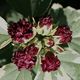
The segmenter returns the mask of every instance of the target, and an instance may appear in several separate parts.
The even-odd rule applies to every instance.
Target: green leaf
[[[61,66],[59,70],[55,72],[54,70],[52,73],[52,80],[72,80],[66,73],[62,67]]]
[[[40,80],[41,79],[41,80],[79,80],[80,73],[77,73],[78,67],[80,66],[80,54],[77,54],[74,50],[71,50],[71,49],[67,49],[67,51],[64,51],[63,53],[60,54],[57,54],[58,58],[60,59],[61,62],[61,65],[60,68],[57,71],[53,71],[48,73],[48,72],[45,72],[45,73],[41,71],[38,71],[37,74],[34,80]],[[73,69],[71,69],[73,67],[73,68],[76,68],[73,70]],[[69,66],[69,67],[65,67],[65,66]],[[65,65],[66,63],[67,65]],[[69,68],[67,69],[67,68]],[[67,71],[67,70],[69,70]],[[69,71],[69,73],[68,72]],[[73,75],[73,74],[75,74]],[[64,64],[64,65],[63,65]],[[72,64],[72,65],[71,64]]]
[[[77,52],[80,53],[80,48],[79,50],[80,46],[80,38],[73,38],[71,42],[71,43],[68,44],[70,48],[71,48]]]
[[[79,50],[80,44],[79,45],[80,41],[79,38],[80,40],[79,36],[80,38],[80,11],[70,7],[68,7],[64,9],[64,14],[66,15],[67,23],[70,27],[72,31],[72,35],[73,39],[72,40],[70,44],[69,42],[69,47],[76,51],[76,52],[80,53],[80,48]]]
[[[13,47],[11,43],[9,44],[4,48],[0,50],[0,66],[1,66],[11,63],[11,60],[13,52]]]
[[[0,49],[1,49],[8,45],[11,41],[11,40],[10,36],[6,35],[0,35]]]
[[[38,71],[34,79],[35,80],[44,80],[44,73],[42,71]]]
[[[6,17],[5,16],[8,11],[9,11],[10,7],[6,2],[6,0],[4,0],[0,2],[0,8],[1,12],[0,10],[0,16]]]
[[[8,24],[7,23],[1,16],[0,19],[0,34],[4,34],[7,35],[8,34],[7,29]]]
[[[71,79],[72,80],[80,80],[80,64],[76,64],[69,62],[62,62],[62,67],[63,67],[65,72]]]
[[[8,64],[7,67],[6,65],[4,69],[5,73],[4,75],[0,80],[32,80],[31,72],[27,70],[24,70],[18,71],[17,67],[13,64],[11,63],[12,64]]]
[[[11,40],[10,35],[9,37],[7,30],[8,32],[7,27],[8,25],[6,21],[1,17],[0,18],[0,49],[2,49],[3,48],[11,42]]]
[[[80,32],[80,11],[70,7],[68,7],[64,9],[64,13],[66,17],[67,23],[70,27],[73,33],[73,37],[79,36]]]
[[[57,54],[57,55],[61,62],[61,64],[60,68],[56,71],[51,72],[51,74],[52,80],[80,80],[80,71],[79,73],[80,67],[80,54],[78,54],[74,51],[70,49],[67,50],[69,51],[66,51],[60,54]],[[48,77],[47,75],[47,79],[50,79]],[[49,77],[50,77],[50,76],[49,75]]]
[[[56,71],[50,72],[41,72],[39,71],[36,76],[34,80],[71,80],[69,76],[61,69]]]
[[[79,50],[80,44],[79,45],[80,41],[78,38],[80,37],[80,10],[77,10],[71,7],[63,8],[59,7],[61,8],[54,9],[54,7],[51,8],[51,13],[50,13],[52,17],[53,17],[56,24],[59,25],[69,25],[70,28],[72,32],[72,41],[68,44],[70,48],[71,48],[77,52],[80,53],[80,48]],[[54,5],[54,4],[53,3],[53,5]],[[58,5],[58,4],[57,3],[57,5]]]
[[[52,77],[51,72],[45,72],[44,75],[44,80],[53,80]]]
[[[46,72],[38,71],[36,76],[34,80],[53,80],[52,77],[51,72]]]
[[[16,79],[20,72],[16,70],[16,66],[13,64],[8,64],[8,66],[7,64],[3,70],[5,71],[5,72],[3,76],[3,77],[0,78],[0,80],[16,80]]]
[[[70,78],[69,80],[80,80],[80,72],[79,71],[80,71],[80,54],[76,54],[76,52],[75,51],[69,50],[69,51],[64,52],[63,53],[58,55],[59,60],[60,59],[61,62],[61,69],[60,70],[61,70],[61,72],[64,71],[66,75]],[[62,70],[61,69],[62,69]]]
[[[36,76],[34,80],[72,80],[67,74],[61,66],[60,69],[56,71],[49,72],[45,72],[39,71]]]
[[[80,54],[78,54],[74,51],[72,50],[68,50],[66,51],[62,52],[64,53],[58,54],[58,59],[59,57],[60,61],[64,62],[62,61],[66,62],[70,62],[73,63],[80,64]]]
[[[66,17],[64,14],[64,11],[62,7],[61,8],[59,4],[54,4],[52,6],[49,14],[53,17],[54,21],[54,22],[58,27],[58,25],[67,24]],[[55,5],[55,7],[53,6]],[[56,6],[57,8],[55,8]],[[59,7],[57,7],[57,6],[58,6]]]
[[[30,71],[24,70],[23,69],[15,80],[32,80],[32,77]]]
[[[79,37],[80,33],[80,10],[77,10],[71,7],[61,8],[62,7],[55,9],[53,8],[55,7],[52,7],[50,13],[50,14],[54,19],[55,23],[59,25],[69,25],[69,26],[73,33],[72,34],[73,37],[76,38],[74,37]],[[53,3],[53,5],[54,5],[54,4]],[[57,3],[57,5],[58,5],[58,4]]]
[[[13,22],[17,22],[21,19],[23,19],[23,16],[19,13],[13,10],[12,10],[9,12],[8,13],[6,16],[6,19],[8,23]]]
[[[0,68],[0,78],[4,75],[5,71],[4,72],[3,68]]]
[[[7,0],[7,1],[14,9],[22,14],[26,17],[31,16],[40,16],[44,14],[48,9],[50,5],[52,0]]]
[[[39,71],[41,67],[40,64],[38,56],[37,59],[38,57],[36,64],[33,69],[34,73],[37,74],[38,73],[38,69]]]

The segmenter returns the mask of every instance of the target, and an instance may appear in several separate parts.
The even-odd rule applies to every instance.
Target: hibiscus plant
[[[0,67],[1,65],[0,72],[0,80],[80,80],[80,36],[80,11],[68,6],[69,7],[63,8],[63,6],[57,3],[52,4],[52,0],[7,0],[8,4],[11,6],[11,10],[7,13],[5,18],[4,20],[1,16],[0,19],[0,54],[2,58],[0,58]]]

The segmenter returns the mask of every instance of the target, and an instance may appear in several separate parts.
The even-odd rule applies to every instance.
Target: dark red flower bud
[[[60,26],[56,29],[58,30],[56,31],[55,35],[60,36],[60,41],[61,43],[65,44],[69,42],[71,42],[72,38],[72,32],[68,26]]]
[[[36,56],[37,55],[39,48],[38,50],[38,46],[37,48],[34,43],[30,45],[25,48],[25,51],[26,53],[31,55],[32,56]]]
[[[25,41],[27,39],[31,38],[33,35],[33,30],[32,29],[33,25],[24,19],[20,20],[19,22],[15,23],[13,23],[13,24],[9,26],[8,31],[9,34],[14,41],[21,43]]]
[[[29,54],[27,54],[23,51],[18,51],[14,53],[12,59],[12,61],[15,65],[16,63],[16,67],[17,66],[19,70],[24,69],[26,69],[31,70],[34,66],[36,62],[36,57],[37,56],[33,57]]]
[[[49,28],[52,23],[52,19],[49,15],[49,17],[41,18],[40,20],[40,24],[39,22],[40,27],[44,27],[42,26],[47,25]]]
[[[13,54],[12,58],[12,62],[17,65],[18,69],[21,70],[23,68],[31,70],[34,66],[36,62],[36,58],[38,58],[36,56],[38,52],[38,47],[36,47],[34,43],[28,46],[24,49],[21,51],[17,51]]]
[[[60,66],[60,60],[56,57],[58,56],[56,56],[51,52],[48,51],[45,56],[46,57],[42,57],[41,61],[42,63],[41,65],[43,72],[49,71],[47,72],[58,70],[58,69]]]
[[[51,39],[49,39],[48,42],[48,44],[52,46],[53,44],[54,46],[54,41]]]

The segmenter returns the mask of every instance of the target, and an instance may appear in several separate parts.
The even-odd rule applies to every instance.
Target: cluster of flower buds
[[[24,68],[30,70],[32,70],[35,65],[38,58],[36,57],[39,55],[41,59],[40,64],[43,72],[49,71],[48,72],[54,71],[59,69],[57,68],[59,68],[61,63],[59,59],[58,58],[56,53],[64,51],[64,48],[59,45],[62,44],[60,45],[69,44],[67,43],[71,42],[72,38],[72,32],[69,27],[70,26],[64,25],[60,25],[55,27],[57,28],[54,27],[53,17],[52,19],[49,15],[48,17],[42,18],[38,21],[39,22],[35,24],[37,25],[36,28],[34,24],[29,22],[28,20],[24,19],[23,19],[16,23],[11,24],[8,28],[8,32],[11,37],[14,44],[14,46],[16,42],[17,43],[22,47],[24,48],[20,49],[16,50],[18,51],[14,51],[12,58],[12,61],[18,68],[20,70]],[[40,42],[40,43],[42,47],[37,47],[38,42]],[[41,52],[43,48],[44,52],[42,55]],[[20,45],[24,45],[26,47],[24,47]],[[36,33],[34,36],[34,32]],[[28,42],[26,41],[29,40]],[[35,31],[34,29],[35,27]]]

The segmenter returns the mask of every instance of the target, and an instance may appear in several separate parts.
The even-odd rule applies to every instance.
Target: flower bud
[[[42,63],[41,65],[43,72],[49,71],[47,72],[58,70],[58,69],[60,66],[60,60],[56,57],[58,56],[55,56],[52,52],[48,51],[45,56],[46,57],[42,57],[41,59],[41,63]]]
[[[71,42],[72,38],[72,32],[68,26],[59,26],[57,29],[56,33],[55,34],[55,35],[60,36],[60,43],[65,44],[69,42]]]
[[[23,20],[18,21],[20,22],[14,23],[8,27],[8,32],[11,37],[13,41],[20,43],[26,42],[26,40],[30,39],[33,35],[33,25],[26,20],[27,19],[21,19]]]
[[[41,18],[39,21],[39,25],[38,23],[37,30],[38,34],[44,35],[48,35],[50,32],[52,28],[52,19],[49,15],[49,17]]]
[[[44,42],[47,47],[51,47],[55,45],[53,44],[55,44],[53,39],[52,38],[46,37],[44,40]]]
[[[34,66],[36,62],[36,58],[38,58],[36,56],[38,52],[39,49],[36,47],[34,43],[28,46],[24,49],[19,51],[14,52],[13,56],[12,57],[12,63],[13,61],[14,65],[15,63],[19,70],[20,70],[24,68],[25,69],[31,70]]]
[[[36,62],[36,57],[33,57],[29,54],[25,54],[25,52],[23,51],[18,51],[14,53],[12,59],[12,61],[15,65],[16,63],[16,67],[17,66],[19,70],[24,69],[26,69],[31,70],[34,66]]]

